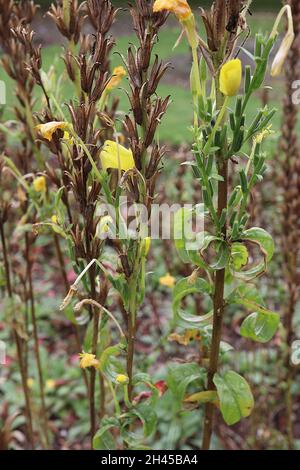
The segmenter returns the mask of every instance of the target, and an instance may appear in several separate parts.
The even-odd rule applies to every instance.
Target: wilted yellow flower
[[[28,378],[27,380],[27,384],[28,388],[32,389],[34,385],[34,379],[32,378]]]
[[[90,367],[98,367],[99,363],[99,362],[96,358],[95,354],[92,354],[83,352],[79,354],[80,360],[80,367],[84,369]]]
[[[44,124],[40,124],[36,126],[36,128],[43,138],[48,139],[46,140],[51,141],[54,133],[55,132],[59,129],[63,130],[67,129],[69,123],[63,122],[52,121]]]
[[[117,66],[119,67],[115,67],[113,71],[113,75],[110,80],[106,88],[107,90],[111,90],[117,87],[121,82],[124,76],[125,78],[126,74],[126,71],[124,67],[122,66]]]
[[[46,188],[46,179],[44,176],[40,176],[40,177],[35,178],[33,182],[33,186],[35,191],[38,192],[45,192]]]
[[[159,281],[160,285],[171,288],[173,288],[175,284],[176,280],[175,278],[168,273],[164,276],[160,277]]]
[[[287,32],[275,57],[272,65],[271,72],[271,76],[274,77],[280,75],[285,61],[292,45],[295,37],[294,30],[293,19],[291,7],[290,5],[285,5],[280,11],[275,22],[271,35],[274,38],[278,33],[278,27],[281,20],[282,16],[286,13],[288,21],[288,27]]]
[[[166,10],[175,14],[180,21],[183,21],[189,18],[192,14],[191,8],[190,7],[186,0],[156,0],[154,3],[153,8],[153,12],[159,12],[165,10]]]
[[[240,59],[234,59],[224,64],[221,69],[220,76],[220,91],[226,96],[235,96],[238,92],[241,84],[242,78],[242,65]]]
[[[199,40],[196,30],[195,19],[191,9],[187,1],[185,0],[155,0],[153,7],[153,12],[160,12],[165,10],[174,13],[178,19],[181,23],[186,33],[191,48],[195,50],[198,46]]]
[[[186,330],[183,335],[181,335],[177,333],[173,333],[169,335],[168,340],[171,341],[175,341],[180,344],[186,346],[192,341],[195,340],[200,340],[200,335],[198,330]]]
[[[110,140],[106,140],[104,144],[103,148],[100,154],[101,161],[103,170],[106,170],[110,168],[126,171],[130,169],[135,168],[135,163],[133,157],[132,151],[127,149],[121,145],[116,142]]]
[[[55,388],[56,384],[55,380],[51,379],[47,379],[45,384],[47,389],[49,390],[53,390]]]
[[[52,215],[51,219],[52,223],[57,224],[57,216],[56,215]]]
[[[124,385],[128,383],[129,380],[127,375],[123,374],[118,374],[116,377],[116,382],[119,384],[124,384]]]

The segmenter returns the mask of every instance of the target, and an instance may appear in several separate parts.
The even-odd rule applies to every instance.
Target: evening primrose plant
[[[240,51],[237,45],[247,30],[246,14],[251,1],[214,1],[210,10],[200,12],[206,31],[206,42],[196,33],[194,16],[185,1],[155,0],[154,11],[167,11],[175,13],[185,32],[192,51],[191,88],[194,105],[193,150],[194,160],[188,163],[202,189],[202,202],[196,206],[194,212],[203,214],[204,230],[197,238],[197,250],[190,248],[188,237],[175,241],[179,253],[184,261],[195,264],[195,270],[191,277],[179,281],[173,289],[174,323],[183,329],[198,328],[203,339],[209,340],[201,350],[199,370],[205,379],[206,387],[189,397],[185,397],[185,402],[205,405],[202,449],[209,449],[213,430],[214,409],[219,407],[226,424],[231,425],[250,415],[254,405],[254,400],[250,387],[244,378],[232,370],[222,371],[220,359],[227,349],[222,346],[222,327],[229,305],[241,306],[250,312],[242,322],[240,333],[244,338],[263,343],[269,341],[274,335],[280,322],[279,315],[266,307],[255,285],[255,280],[265,273],[274,253],[274,243],[269,233],[258,227],[249,227],[249,215],[247,211],[252,189],[261,181],[266,170],[266,155],[263,149],[264,141],[271,132],[270,125],[276,110],[266,107],[258,110],[252,122],[248,116],[248,105],[254,93],[263,87],[270,55],[278,36],[278,22],[285,11],[289,21],[288,32],[273,64],[273,75],[280,71],[293,39],[293,28],[289,6],[285,6],[280,13],[269,38],[259,34],[255,37],[255,47],[253,55],[246,51],[254,65],[243,67],[241,60],[237,57]],[[183,298],[194,293],[202,293],[207,310],[197,315],[187,314],[181,306]],[[175,216],[175,230],[189,223],[193,214],[182,209]],[[186,364],[188,370],[192,365]]]

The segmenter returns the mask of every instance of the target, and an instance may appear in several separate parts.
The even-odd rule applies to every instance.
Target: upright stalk
[[[23,391],[25,402],[25,411],[27,426],[28,436],[31,447],[34,449],[34,441],[32,421],[31,405],[30,400],[30,396],[27,381],[27,373],[25,365],[23,360],[22,345],[22,341],[14,327],[13,332],[14,340],[16,345],[17,355],[20,372]],[[5,274],[8,297],[13,301],[13,294],[11,284],[10,271],[5,238],[3,223],[1,221],[0,226],[0,233],[3,252]]]
[[[65,288],[65,293],[67,296],[67,294],[69,290],[69,284],[65,267],[64,258],[61,249],[58,235],[55,232],[54,236],[54,240],[56,251],[61,273]],[[80,353],[81,349],[81,343],[80,338],[79,329],[77,324],[71,323],[75,338],[76,343],[77,353]],[[87,374],[85,369],[81,369],[87,392],[89,387]]]
[[[215,386],[213,380],[214,376],[218,369],[218,365],[224,313],[224,295],[225,273],[225,267],[224,269],[216,271],[214,283],[214,294],[213,303],[214,309],[212,338],[209,362],[207,386],[208,390],[215,390]],[[227,208],[228,182],[228,161],[224,157],[224,148],[217,153],[217,162],[218,174],[222,177],[222,181],[218,181],[218,206],[217,211],[219,218],[223,210]],[[212,433],[214,416],[214,404],[207,402],[205,409],[202,449],[207,451],[210,447],[211,437]],[[223,107],[224,101],[224,97],[219,90],[219,75],[216,80],[216,86],[217,108],[220,112]],[[222,230],[224,239],[226,239],[227,227],[225,223]]]
[[[282,225],[282,246],[283,250],[287,297],[284,308],[283,321],[286,333],[286,348],[284,362],[284,379],[286,386],[285,394],[286,414],[285,431],[289,449],[293,449],[295,445],[293,433],[293,408],[292,385],[294,377],[295,369],[291,363],[291,350],[295,335],[293,324],[297,303],[299,299],[299,282],[298,277],[299,255],[299,241],[300,227],[299,222],[300,200],[299,192],[300,186],[300,169],[299,165],[300,151],[297,129],[298,119],[298,105],[294,102],[292,90],[294,84],[299,77],[300,41],[300,5],[298,0],[288,0],[283,3],[290,5],[292,10],[295,39],[289,52],[284,70],[285,74],[285,92],[283,104],[283,111],[284,119],[282,126],[281,148],[284,158],[279,183],[282,188],[282,203],[281,207]]]
[[[34,349],[38,372],[39,387],[40,391],[41,407],[42,420],[43,424],[43,429],[45,441],[45,447],[48,448],[49,446],[48,426],[47,413],[45,399],[44,384],[42,366],[40,352],[38,333],[37,322],[35,308],[35,304],[33,288],[32,275],[32,263],[30,257],[30,243],[28,233],[26,233],[25,240],[25,244],[27,268],[27,276],[29,297],[30,309],[32,322],[34,343]]]
[[[132,274],[132,278],[129,283],[129,290],[130,296],[128,313],[127,334],[128,347],[127,354],[127,373],[129,381],[128,386],[128,395],[130,401],[132,398],[132,392],[133,388],[132,383],[133,371],[134,351],[135,343],[136,325],[137,307],[136,303],[137,283],[136,274],[135,272]]]

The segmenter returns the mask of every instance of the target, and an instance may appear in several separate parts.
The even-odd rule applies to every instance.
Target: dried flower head
[[[276,36],[278,33],[277,29],[280,21],[284,13],[286,12],[288,21],[288,28],[286,34],[276,55],[273,62],[271,70],[271,76],[276,77],[280,75],[284,64],[293,43],[295,36],[294,31],[292,11],[290,5],[285,5],[281,10],[275,22],[271,36],[272,37]]]

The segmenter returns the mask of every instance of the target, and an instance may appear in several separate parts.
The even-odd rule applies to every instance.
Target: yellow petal
[[[49,380],[46,380],[46,384],[45,384],[47,389],[49,390],[53,390],[55,388],[56,384],[55,380],[51,379],[47,379]]]
[[[99,364],[99,362],[94,354],[86,353],[85,354],[84,352],[79,354],[80,359],[80,367],[83,368],[92,367],[90,366],[97,367]]]
[[[104,144],[103,148],[100,154],[101,162],[103,170],[106,170],[110,168],[115,169],[119,169],[125,171],[135,168],[135,163],[133,157],[132,151],[127,149],[121,145],[113,141],[107,140]]]
[[[226,96],[235,96],[238,92],[241,84],[242,78],[242,65],[240,59],[234,59],[224,64],[221,69],[220,76],[220,91]]]
[[[126,74],[126,71],[124,67],[122,66],[117,66],[119,67],[115,67],[113,71],[113,75],[108,84],[106,88],[109,90],[111,90],[117,87],[121,82],[124,76],[125,78]]]
[[[35,178],[35,180],[33,182],[33,186],[35,191],[38,192],[44,192],[46,189],[46,180],[44,176],[42,176]]]
[[[175,278],[168,273],[164,276],[160,277],[159,281],[160,285],[171,288],[173,288],[175,284],[176,280]]]
[[[118,374],[116,377],[116,382],[119,384],[127,384],[129,380],[127,375],[123,374]]]
[[[64,130],[68,127],[68,123],[65,122],[61,122],[54,121],[43,124],[40,124],[36,126],[36,128],[43,138],[47,139],[47,140],[51,141],[54,133],[55,132],[59,129]]]
[[[153,8],[153,12],[160,12],[165,10],[173,13],[177,16],[180,21],[183,21],[190,17],[192,14],[191,8],[186,0],[156,0],[154,3]]]

